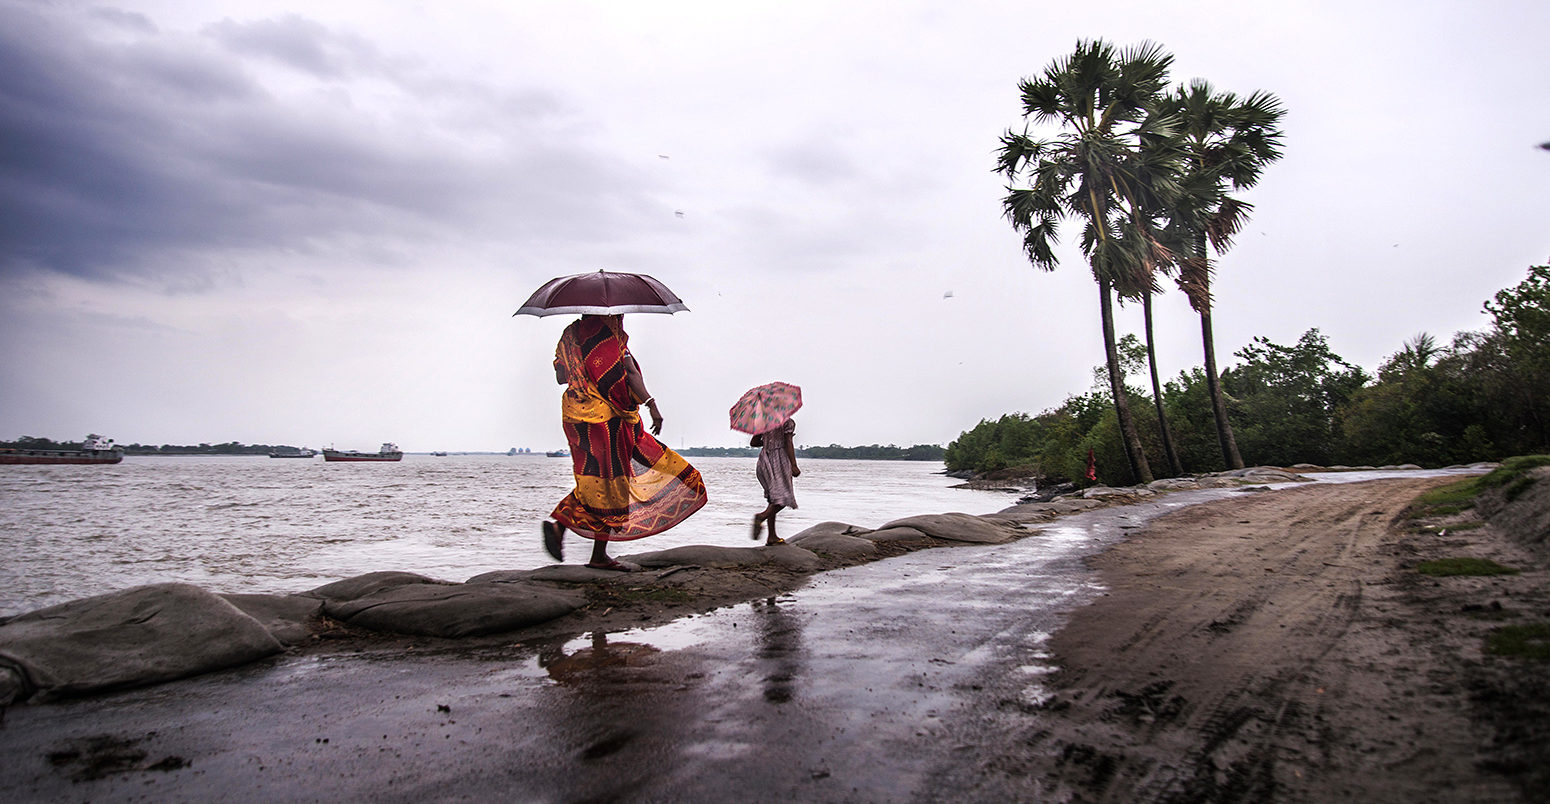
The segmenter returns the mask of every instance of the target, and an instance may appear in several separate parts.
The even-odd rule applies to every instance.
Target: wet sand
[[[1550,614],[1545,563],[1488,527],[1441,536],[1417,532],[1400,514],[1417,493],[1453,478],[1403,478],[1243,492],[1151,519],[1169,500],[1078,515],[1013,545],[929,550],[808,578],[764,569],[716,571],[668,599],[614,592],[547,631],[480,640],[367,639],[341,632],[281,660],[151,688],[10,710],[0,726],[0,792],[26,800],[165,800],[722,800],[730,789],[749,801],[1532,801],[1550,762],[1543,667],[1483,657],[1480,638],[1504,616]],[[1090,557],[1103,593],[1073,612],[1030,616],[1032,596],[1096,594],[1059,565],[1034,567],[1026,550],[1083,517],[1110,530]],[[1439,554],[1484,556],[1526,571],[1502,578],[1424,579],[1408,567]],[[648,634],[630,630],[717,608]]]
[[[1403,511],[1418,494],[1449,479],[1415,479],[1304,487],[1194,506],[1158,519],[1092,560],[1109,592],[1076,613],[1050,644],[1058,666],[1047,703],[1029,710],[1024,725],[1000,733],[1005,748],[952,781],[969,789],[1009,791],[1051,801],[1339,801],[1384,802],[1545,800],[1550,764],[1550,700],[1541,663],[1482,655],[1485,633],[1504,622],[1550,614],[1545,561],[1490,526],[1440,535],[1422,531]],[[1429,578],[1411,569],[1421,560],[1458,556],[1484,557],[1524,570],[1520,575],[1490,578]]]

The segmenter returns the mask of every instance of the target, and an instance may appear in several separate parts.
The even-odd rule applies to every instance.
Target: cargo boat
[[[117,464],[123,460],[123,449],[113,444],[113,439],[106,439],[96,434],[89,434],[83,441],[81,450],[71,450],[11,449],[7,448],[0,449],[0,464]]]
[[[401,461],[403,453],[395,443],[383,443],[377,453],[363,453],[355,450],[343,451],[327,448],[323,450],[325,461],[336,462],[392,462]]]

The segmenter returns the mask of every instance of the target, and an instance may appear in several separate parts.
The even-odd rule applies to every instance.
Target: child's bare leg
[[[752,524],[751,533],[751,538],[756,541],[760,538],[760,531],[763,530],[766,522],[772,520],[774,514],[780,510],[783,506],[777,504],[771,503],[762,512],[755,514]]]
[[[767,536],[766,546],[784,543],[776,534],[776,514],[785,507],[777,504],[771,504],[760,517],[766,523],[768,538]]]

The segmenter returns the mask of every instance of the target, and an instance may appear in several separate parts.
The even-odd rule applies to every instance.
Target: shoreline
[[[66,602],[0,619],[0,706],[154,684],[242,665],[281,653],[306,655],[396,649],[405,645],[454,650],[521,639],[541,639],[670,620],[797,589],[816,573],[939,546],[1004,543],[1031,535],[1039,525],[1064,515],[1106,507],[1185,488],[1229,488],[1299,479],[1285,470],[1266,467],[1155,483],[1151,488],[1089,488],[1080,495],[1015,505],[987,515],[945,514],[906,517],[872,530],[834,521],[813,526],[775,547],[684,546],[620,557],[650,571],[621,574],[572,564],[485,573],[455,584],[409,572],[372,572],[296,593],[216,594],[186,583],[151,584]]]
[[[542,548],[538,524],[575,483],[568,460],[513,460],[502,456],[424,457],[367,466],[220,456],[192,458],[198,469],[181,458],[144,458],[121,472],[2,473],[0,495],[16,492],[9,520],[13,542],[24,546],[0,577],[12,580],[0,589],[0,618],[150,582],[185,581],[221,594],[301,593],[330,582],[376,570],[404,570],[447,581],[461,581],[489,571],[538,568],[554,563]],[[830,519],[873,528],[908,513],[937,511],[994,512],[1016,501],[1007,495],[951,489],[938,463],[826,460],[803,474],[812,503],[780,515],[783,537]],[[700,467],[711,498],[704,509],[675,529],[622,547],[628,553],[690,544],[749,545],[747,519],[766,505],[750,464],[740,459],[703,459]],[[47,474],[39,483],[26,478]]]
[[[915,749],[941,758],[913,791],[922,797],[970,800],[1373,800],[1519,800],[1550,769],[1550,700],[1536,666],[1482,655],[1480,636],[1502,620],[1550,614],[1545,557],[1489,525],[1470,528],[1459,515],[1414,527],[1402,515],[1416,493],[1454,478],[1404,478],[1306,485],[1195,503],[1152,520],[1086,560],[1107,590],[1055,628],[1047,650],[1057,670],[1043,679],[1041,700],[1017,699],[1018,679],[986,667],[943,724],[959,735],[950,746],[927,741]],[[569,581],[595,590],[581,608],[533,627],[456,639],[381,634],[326,620],[290,653],[283,676],[354,657],[377,669],[494,665],[586,634],[619,633],[800,588],[823,570],[868,562],[831,551],[866,543],[894,555],[952,543],[927,531],[961,523],[918,516],[908,523],[861,534],[838,524],[803,539],[832,552],[818,567],[798,560],[804,549],[722,548],[657,557],[648,572]],[[584,686],[621,674],[684,691],[704,684],[692,656],[623,644],[576,652],[567,667]],[[13,711],[13,718],[37,728],[10,729],[9,751],[37,764],[33,751],[89,729],[93,712],[117,699],[88,696]],[[1099,491],[1098,498],[1021,506],[975,519],[994,529],[1055,524],[1067,513],[1112,507],[1134,498],[1135,489]],[[1458,551],[1481,554],[1523,569],[1517,576],[1427,580],[1412,571],[1421,558]],[[175,700],[234,685],[259,699],[286,686],[262,664],[135,699]],[[103,793],[134,784],[205,784],[148,754],[140,765],[115,770]],[[238,758],[154,736],[178,716],[150,709],[147,744],[169,745],[207,774]],[[577,790],[590,759],[555,757],[557,778],[531,779],[534,789]],[[8,773],[16,789],[44,790],[66,772],[45,767]],[[340,678],[330,706],[352,711],[375,693]],[[456,687],[435,694],[451,700],[461,719],[489,728],[502,710],[468,711]],[[277,739],[254,725],[232,725],[216,742],[238,744]],[[590,707],[581,722],[559,714],[562,732],[594,730],[616,719]],[[656,780],[674,773],[652,755],[631,771]],[[503,753],[464,783],[486,786],[506,763]],[[679,735],[682,710],[671,708],[655,728]],[[346,792],[384,791],[369,775],[346,784]],[[742,616],[775,622],[783,615],[768,605]],[[772,658],[777,668],[800,667],[798,655]],[[440,749],[428,746],[415,759],[436,764]],[[830,788],[812,800],[855,800]],[[573,566],[546,568],[547,574],[593,572]],[[298,769],[321,757],[293,752]],[[771,783],[794,784],[791,770]],[[730,705],[679,692],[718,708]],[[915,720],[893,726],[916,732]]]

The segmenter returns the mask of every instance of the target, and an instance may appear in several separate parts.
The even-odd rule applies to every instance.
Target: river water
[[[399,463],[328,463],[321,460],[238,457],[130,457],[113,466],[5,466],[0,477],[0,617],[140,584],[174,581],[193,583],[217,592],[282,592],[307,590],[338,579],[379,570],[406,570],[453,582],[492,570],[532,568],[554,563],[542,550],[538,524],[572,485],[569,460],[533,456],[475,455],[408,455]],[[939,462],[804,460],[796,486],[800,508],[779,514],[780,533],[788,537],[818,522],[839,521],[870,528],[910,515],[947,512],[990,513],[1015,503],[1014,494],[956,489]],[[749,545],[749,520],[764,504],[751,458],[691,458],[705,480],[710,498],[705,508],[672,531],[611,549],[616,556],[690,544]],[[567,543],[567,560],[584,561],[591,543],[572,536]]]

